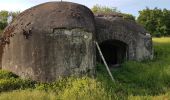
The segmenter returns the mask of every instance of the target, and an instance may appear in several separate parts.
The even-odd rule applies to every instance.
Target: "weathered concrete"
[[[137,60],[139,61],[145,59],[151,59],[153,58],[152,43],[152,39],[150,34],[148,34],[146,30],[135,22],[133,21],[123,19],[120,15],[116,16],[117,15],[96,15],[95,19],[96,25],[96,38],[99,43],[102,43],[108,40],[117,40],[122,42],[123,43],[127,44],[127,51],[126,49],[127,54],[125,58],[126,58],[129,60]],[[119,45],[118,43],[117,45]],[[118,48],[119,50],[119,47]]]
[[[84,6],[72,3],[62,2],[54,2],[56,3],[49,2],[51,3],[46,3],[32,8],[20,14],[16,20],[5,30],[4,35],[4,41],[5,45],[2,60],[2,68],[13,72],[20,76],[43,82],[47,82],[52,81],[60,77],[74,75],[80,76],[86,74],[94,75],[95,59],[95,51],[93,41],[95,28],[94,27],[94,17],[90,10]]]

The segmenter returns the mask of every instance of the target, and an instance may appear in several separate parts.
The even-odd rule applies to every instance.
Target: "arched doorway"
[[[108,65],[111,67],[113,66],[114,67],[118,66],[124,61],[127,59],[127,49],[128,51],[127,47],[128,48],[127,44],[121,41],[117,40],[108,40],[101,42],[99,45],[105,59]],[[104,62],[102,61],[100,56],[99,55],[98,51],[97,50],[97,55],[96,59],[97,57],[97,62],[102,63]]]

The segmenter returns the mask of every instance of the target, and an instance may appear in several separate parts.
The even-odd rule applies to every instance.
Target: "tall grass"
[[[131,99],[132,99],[134,95],[134,98],[138,97],[136,98],[140,99],[145,98],[155,99],[157,98],[159,100],[163,99],[165,97],[170,99],[170,94],[169,96],[170,88],[170,39],[169,37],[166,37],[162,38],[153,38],[154,46],[154,52],[155,56],[153,60],[152,61],[138,62],[128,62],[124,64],[122,68],[124,67],[127,73],[128,69],[130,73],[126,74],[128,78],[129,81],[130,79],[130,84],[128,84],[128,86],[131,86],[127,88],[134,91],[131,91]],[[132,87],[132,83],[134,83],[134,87]],[[123,80],[122,77],[118,80]],[[123,77],[124,78],[125,78],[124,74]],[[127,85],[127,82],[125,84]],[[120,73],[123,71],[119,72]],[[131,76],[128,75],[133,75]],[[117,75],[116,73],[115,75]],[[119,75],[118,77],[120,77]]]
[[[148,97],[149,96],[162,95],[170,91],[170,38],[166,37],[164,38],[155,38],[153,39],[154,45],[154,59],[152,60],[148,60],[140,62],[133,61],[129,61],[122,64],[120,68],[114,69],[112,69],[112,73],[117,82],[116,81],[116,86],[112,83],[106,71],[105,70],[103,65],[99,65],[97,66],[98,72],[98,80],[102,81],[105,85],[104,85],[107,90],[107,91],[111,91],[111,93],[115,93],[118,98],[121,99],[128,99],[129,95],[133,96],[137,96],[140,97],[144,96]],[[119,97],[124,97],[122,98]]]
[[[31,88],[31,87],[26,89],[26,88],[15,91],[10,92],[2,92],[0,95],[0,100],[54,100],[58,99],[65,100],[110,100],[112,99],[110,94],[104,89],[102,83],[94,79],[87,77],[78,78],[74,77],[68,77],[70,78],[61,79],[58,81],[51,83],[37,83],[35,84],[35,88]]]
[[[72,100],[128,100],[126,99],[133,100],[138,100],[149,99],[154,100],[170,99],[170,43],[170,38],[166,37],[164,38],[153,38],[154,46],[154,60],[146,60],[141,62],[131,61],[126,62],[122,64],[120,68],[110,69],[117,83],[112,82],[105,68],[102,64],[98,64],[96,68],[97,68],[96,78],[83,77],[81,78],[71,77],[59,80],[55,82],[46,84],[42,83],[31,82],[28,80],[23,80],[16,76],[11,73],[4,71],[0,71],[0,86],[1,91],[3,91],[0,95],[0,100],[10,100],[13,96],[12,100],[53,100],[57,99]],[[15,80],[14,82],[9,80]],[[10,81],[5,83],[4,81]],[[16,86],[18,88],[12,88]],[[3,92],[8,90],[9,92]],[[2,86],[5,88],[1,88]]]

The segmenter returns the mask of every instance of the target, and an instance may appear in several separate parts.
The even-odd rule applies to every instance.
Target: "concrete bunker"
[[[78,76],[87,75],[94,76],[95,59],[95,55],[93,47],[94,47],[94,37],[95,29],[94,20],[94,16],[90,9],[82,5],[74,3],[68,2],[49,2],[47,3],[41,4],[31,8],[21,13],[5,30],[3,35],[4,51],[2,57],[2,69],[8,70],[13,72],[18,75],[25,78],[31,78],[31,79],[43,82],[48,82],[53,81],[61,77],[69,76],[73,75]]]
[[[8,70],[24,78],[29,78],[33,80],[44,82],[48,82],[53,81],[61,77],[69,76],[74,75],[78,76],[87,75],[93,76],[95,73],[96,60],[98,62],[102,62],[97,52],[96,55],[96,47],[95,42],[97,41],[105,58],[107,63],[111,66],[119,65],[126,60],[135,60],[139,61],[145,59],[149,59],[153,57],[152,46],[152,40],[151,36],[144,28],[139,25],[134,21],[127,20],[123,19],[120,14],[96,14],[94,15],[90,9],[85,6],[79,4],[68,2],[46,2],[48,3],[41,4],[31,8],[23,12],[4,30],[3,35],[0,40],[0,45],[4,49],[0,52],[2,56],[0,63],[2,65],[2,69]]]

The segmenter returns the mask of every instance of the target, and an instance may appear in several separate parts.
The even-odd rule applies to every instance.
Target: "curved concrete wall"
[[[29,78],[37,81],[46,82],[54,81],[60,77],[68,76],[73,75],[80,76],[86,74],[94,75],[95,60],[94,37],[95,26],[94,25],[94,17],[90,10],[84,6],[77,4],[65,2],[56,2],[54,3],[48,3],[37,6],[30,9],[20,14],[16,20],[8,26],[4,33],[3,38],[5,44],[6,44],[4,48],[4,52],[2,56],[2,68],[13,72],[20,76],[25,78]],[[47,9],[46,7],[51,7]],[[65,20],[63,22],[60,20]]]

